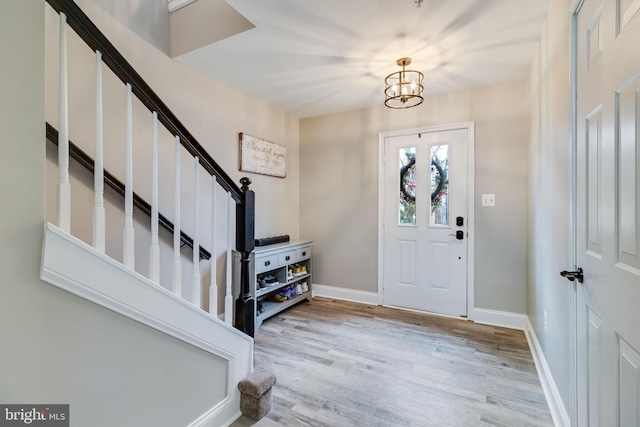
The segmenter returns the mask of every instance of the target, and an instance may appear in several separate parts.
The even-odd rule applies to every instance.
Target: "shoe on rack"
[[[267,287],[271,287],[278,286],[279,284],[278,278],[274,276],[268,275],[263,279]]]
[[[309,288],[307,283],[306,281],[301,284],[302,292],[305,293],[309,291]]]
[[[307,274],[306,266],[301,266],[297,264],[295,266],[294,264],[293,275],[296,277],[301,276]]]
[[[302,286],[300,283],[298,283],[295,288],[296,290],[296,295],[301,295],[303,293]]]
[[[294,277],[293,270],[290,266],[287,271],[287,279],[288,281],[293,279]]]

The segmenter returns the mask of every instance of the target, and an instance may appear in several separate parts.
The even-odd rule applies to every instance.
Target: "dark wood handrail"
[[[75,144],[69,140],[69,155],[80,164],[93,174],[95,170],[95,163],[93,159]],[[111,188],[124,197],[125,195],[125,185],[112,174],[105,169],[104,171],[104,182]],[[147,215],[151,216],[151,205],[144,199],[134,192],[133,195],[133,201],[134,205]],[[58,130],[48,123],[46,123],[46,139],[57,147],[58,143]],[[159,225],[171,233],[174,234],[174,224],[159,212],[158,217]],[[182,243],[193,250],[193,239],[182,230],[180,238]],[[200,245],[200,259],[209,260],[212,254]]]
[[[236,203],[241,204],[243,199],[241,190],[205,150],[168,107],[129,63],[77,5],[73,0],[45,0],[59,13],[64,13],[67,18],[67,23],[92,50],[101,52],[103,61],[124,84],[131,83],[133,94],[152,112],[157,112],[159,120],[171,134],[179,136],[181,144],[192,156],[200,158],[200,165],[212,175],[216,176],[218,184],[231,194]]]

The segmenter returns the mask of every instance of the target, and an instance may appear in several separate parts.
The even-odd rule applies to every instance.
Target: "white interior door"
[[[465,128],[459,129],[425,132],[409,135],[387,137],[384,141],[384,193],[383,304],[455,316],[467,316],[467,228],[468,224],[467,187],[467,143],[469,131]]]
[[[640,426],[640,145],[640,0],[585,0],[577,11],[576,23],[577,119],[577,262],[584,270],[584,283],[577,283],[577,298],[578,426]]]

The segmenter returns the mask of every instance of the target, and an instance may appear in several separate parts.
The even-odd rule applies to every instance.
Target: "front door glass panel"
[[[431,191],[430,226],[437,226],[449,227],[449,170],[450,148],[449,144],[431,145]]]
[[[399,149],[399,225],[416,225],[416,147],[404,147]]]

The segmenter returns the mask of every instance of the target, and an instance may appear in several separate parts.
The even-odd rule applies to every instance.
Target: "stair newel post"
[[[255,324],[255,303],[252,297],[251,291],[250,268],[250,255],[255,246],[255,193],[250,188],[251,180],[245,177],[240,180],[242,185],[241,189],[243,193],[242,204],[236,205],[236,249],[241,253],[240,280],[241,289],[239,297],[236,301],[236,328],[253,337]]]

